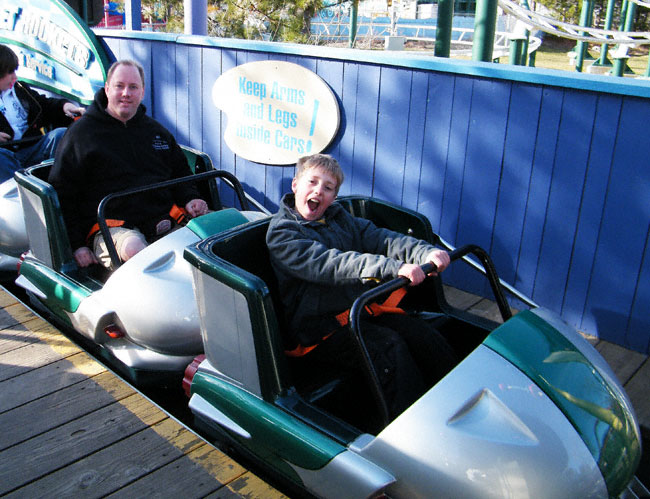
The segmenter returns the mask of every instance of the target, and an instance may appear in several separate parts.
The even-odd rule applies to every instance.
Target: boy
[[[279,210],[270,223],[266,239],[283,303],[289,319],[289,337],[286,342],[287,354],[309,365],[311,371],[336,373],[354,371],[360,362],[349,328],[342,326],[336,316],[350,308],[354,300],[367,289],[370,282],[404,276],[415,286],[425,279],[421,264],[432,261],[441,273],[449,264],[449,254],[423,241],[375,226],[370,221],[352,216],[342,206],[334,202],[344,177],[337,160],[328,155],[317,154],[299,159],[292,185],[293,192],[284,196]],[[384,314],[376,317],[364,316],[361,321],[362,335],[386,398],[391,419],[396,417],[456,365],[455,356],[447,341],[425,321],[406,315]]]
[[[41,162],[54,156],[57,145],[75,116],[83,114],[86,110],[62,99],[46,97],[33,90],[25,83],[18,82],[15,73],[19,65],[18,57],[10,47],[0,44],[0,183],[12,178],[16,170]],[[40,132],[41,127],[56,127],[44,135]]]

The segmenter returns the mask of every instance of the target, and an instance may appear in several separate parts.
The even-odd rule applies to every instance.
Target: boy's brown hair
[[[18,58],[12,49],[5,45],[0,44],[0,78],[2,78],[18,69],[19,63]]]
[[[331,155],[325,154],[313,154],[313,155],[301,157],[296,164],[296,171],[295,178],[299,178],[306,170],[313,168],[320,168],[333,176],[337,180],[336,191],[337,193],[344,180],[344,175],[339,163]]]

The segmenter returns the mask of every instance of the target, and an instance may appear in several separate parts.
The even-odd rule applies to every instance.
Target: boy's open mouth
[[[308,208],[312,211],[316,211],[317,210],[320,203],[318,200],[311,199],[307,201]]]

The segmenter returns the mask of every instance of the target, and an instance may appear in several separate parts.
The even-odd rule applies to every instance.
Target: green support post
[[[353,48],[356,40],[357,30],[358,12],[358,8],[359,0],[353,0],[350,9],[350,15],[349,38],[349,47]]]
[[[511,38],[510,43],[509,62],[513,65],[523,65],[522,61],[526,61],[522,57],[525,38]]]
[[[591,25],[592,14],[594,5],[593,0],[583,0],[582,5],[580,19],[580,26],[587,27]],[[583,41],[578,41],[576,48],[575,70],[579,72],[582,72],[583,65],[587,51],[587,43]],[[580,33],[583,35],[586,33],[582,32]]]
[[[475,61],[491,62],[493,58],[493,48],[495,36],[498,0],[477,0],[476,7],[473,45],[472,50],[472,59]]]
[[[454,0],[438,0],[438,8],[436,34],[434,53],[435,56],[450,58],[450,56],[454,7]]]
[[[632,31],[634,23],[634,19],[636,11],[636,3],[624,0],[625,17],[622,26],[622,31]],[[629,56],[622,54],[615,58],[615,59],[611,74],[615,76],[623,76],[627,68],[627,63]]]
[[[527,65],[534,66],[534,58],[531,54],[532,59],[528,57],[528,52],[530,40],[530,30],[526,29],[525,32],[525,38],[521,50],[521,65]],[[530,7],[527,0],[523,0],[522,5],[525,9],[530,10]]]
[[[601,49],[601,53],[598,61],[594,62],[593,66],[607,67],[611,67],[612,63],[608,59],[608,44],[602,44]],[[610,30],[612,26],[614,10],[615,6],[615,0],[608,0],[604,29]]]

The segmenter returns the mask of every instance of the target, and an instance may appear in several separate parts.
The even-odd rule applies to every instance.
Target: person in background
[[[141,65],[129,59],[115,62],[109,69],[104,87],[97,92],[93,101],[82,118],[72,124],[57,149],[55,161],[48,180],[57,191],[75,260],[82,268],[98,262],[110,268],[110,257],[96,222],[99,202],[107,195],[129,189],[187,176],[192,173],[182,150],[170,132],[147,114],[142,102],[144,95],[144,71]],[[137,195],[119,198],[107,206],[106,217],[119,258],[123,262],[132,257],[152,241],[166,234],[176,226],[174,210],[183,210],[191,218],[207,213],[207,203],[200,198],[193,184],[185,183],[163,190],[150,191]]]
[[[14,172],[21,168],[36,164],[53,157],[58,143],[75,117],[83,114],[85,109],[63,99],[47,97],[33,90],[25,83],[18,81],[15,73],[19,65],[18,57],[10,47],[0,44],[0,183],[13,177]],[[40,130],[44,128],[54,128],[43,135]]]
[[[378,281],[403,276],[416,286],[426,278],[421,265],[431,261],[440,273],[450,264],[450,258],[447,252],[418,239],[378,227],[366,219],[354,217],[334,200],[343,181],[343,173],[337,161],[329,155],[316,154],[299,159],[292,185],[292,192],[283,197],[279,211],[271,220],[266,237],[272,265],[278,280],[279,292],[290,324],[285,343],[285,354],[306,364],[311,373],[329,373],[332,379],[343,373],[359,373],[360,358],[351,332],[347,326],[349,309],[357,297]],[[371,315],[363,313],[361,319],[361,333],[386,398],[390,417],[396,417],[455,366],[455,353],[441,334],[426,321],[403,313],[394,307],[388,314],[384,309]],[[358,379],[363,376],[347,376]]]

